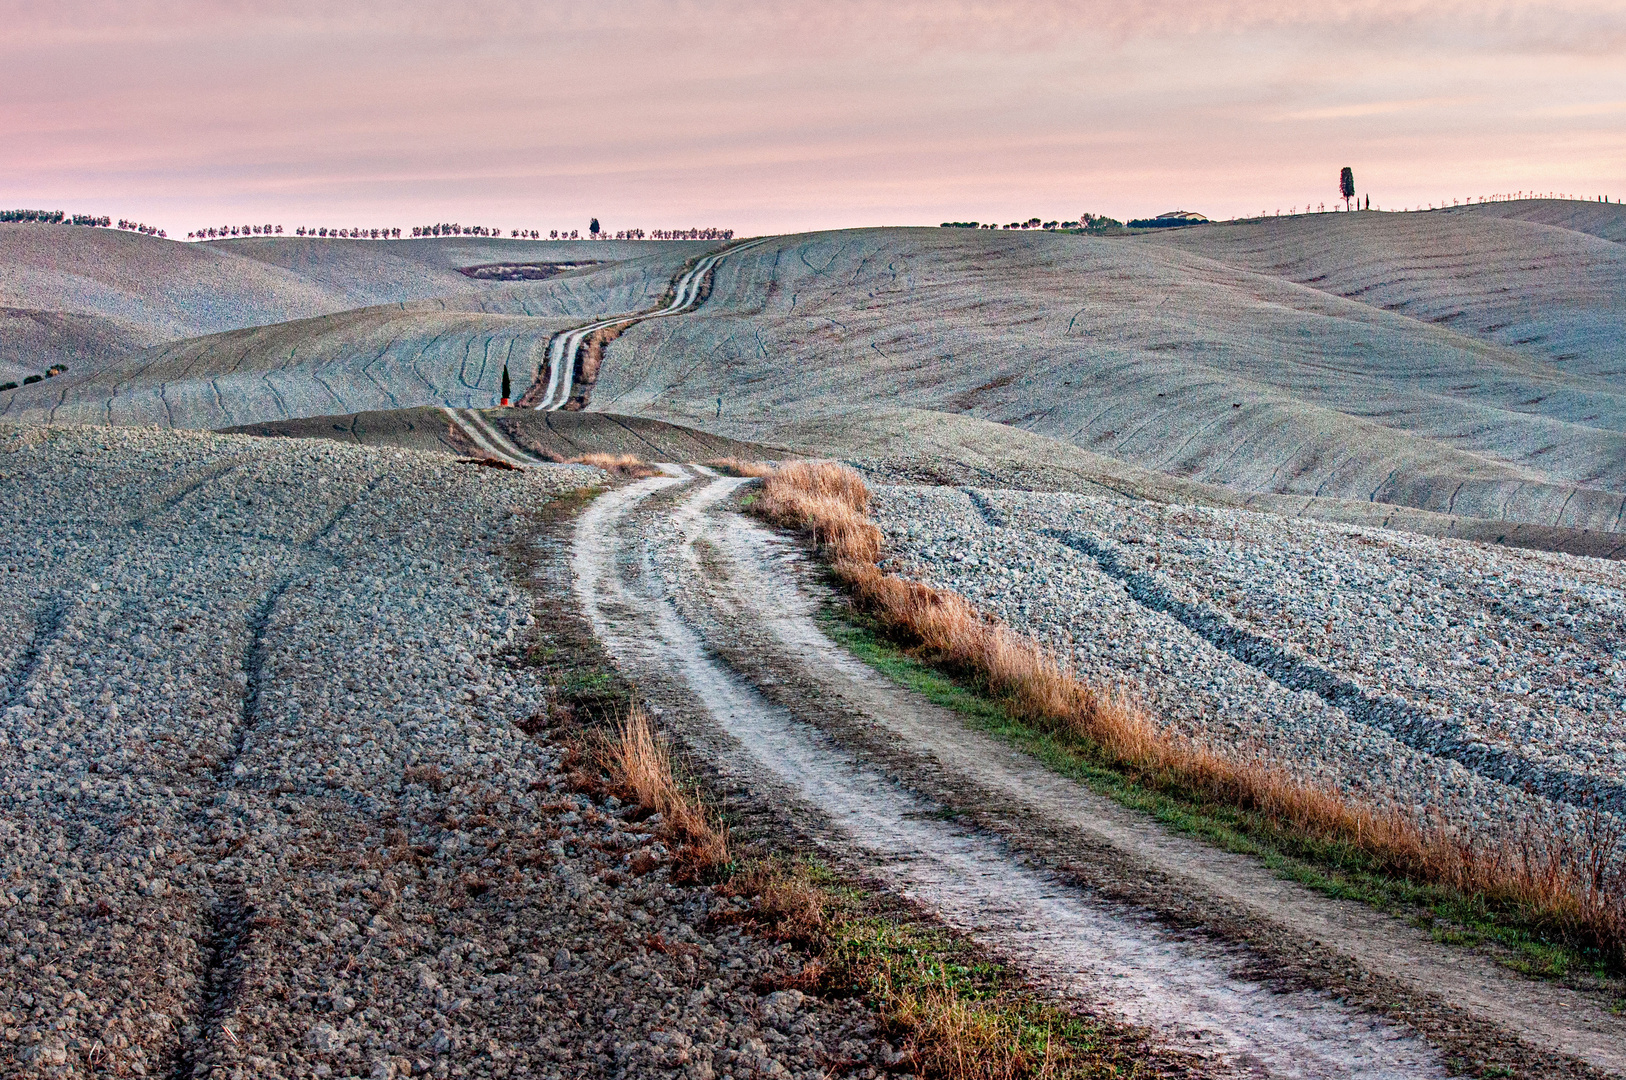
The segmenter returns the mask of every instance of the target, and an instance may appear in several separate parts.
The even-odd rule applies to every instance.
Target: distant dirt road
[[[587,338],[596,331],[639,321],[684,313],[693,309],[700,300],[700,292],[709,272],[727,256],[753,248],[765,242],[765,238],[733,246],[705,256],[673,282],[671,299],[665,306],[650,312],[618,316],[593,322],[557,335],[549,345],[545,388],[534,407],[539,410],[558,410],[570,400],[575,359]]]
[[[730,507],[743,481],[667,466],[667,475],[609,492],[583,512],[572,543],[576,596],[608,650],[692,749],[712,759],[724,776],[774,804],[869,872],[1022,965],[1045,985],[1081,1004],[1157,1030],[1169,1044],[1204,1055],[1218,1076],[1445,1076],[1449,1059],[1502,1063],[1543,1076],[1626,1075],[1626,1022],[1582,994],[1509,974],[1477,955],[1440,946],[1398,921],[1284,882],[1253,862],[1172,834],[966,727],[958,717],[903,693],[830,642],[814,623],[818,592],[798,553]]]
[[[546,463],[544,459],[524,449],[510,439],[494,425],[478,410],[470,408],[460,409],[445,407],[442,411],[459,434],[481,453],[491,458],[519,468]]]

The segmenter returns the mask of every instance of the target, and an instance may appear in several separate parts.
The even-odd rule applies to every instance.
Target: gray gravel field
[[[707,921],[721,901],[704,889],[671,885],[654,822],[635,823],[618,804],[570,793],[556,746],[528,737],[519,726],[548,705],[547,672],[511,660],[512,646],[540,630],[502,552],[533,508],[599,474],[571,466],[501,473],[409,451],[149,430],[0,427],[1,556],[0,569],[0,1074],[64,1077],[601,1076],[824,1075],[818,1062],[841,1056],[858,1076],[884,1051],[857,1005],[818,1005],[791,991],[762,995],[750,988],[790,962],[783,951]]]
[[[1240,511],[1125,502],[1114,498],[992,490],[880,486],[874,504],[897,570],[959,593],[1068,656],[1084,678],[1131,689],[1178,731],[1237,753],[1261,755],[1380,803],[1437,812],[1453,823],[1495,831],[1524,822],[1570,820],[1576,806],[1599,804],[1626,812],[1626,638],[1626,571],[1616,562],[1522,551]]]

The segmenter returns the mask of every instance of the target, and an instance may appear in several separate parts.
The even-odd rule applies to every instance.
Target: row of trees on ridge
[[[1116,219],[1091,213],[1084,213],[1076,220],[1062,221],[1058,220],[1044,221],[1038,217],[1002,225],[974,221],[962,222],[943,222],[940,227],[993,230],[1027,230],[1031,229],[1054,230],[1100,229],[1121,227],[1122,223]]]
[[[62,211],[24,210],[0,211],[0,223],[66,224],[89,227],[113,227],[114,223],[110,216],[78,214],[69,215]],[[167,233],[162,229],[127,219],[119,219],[116,226],[120,230],[135,231],[149,236],[167,237]]]

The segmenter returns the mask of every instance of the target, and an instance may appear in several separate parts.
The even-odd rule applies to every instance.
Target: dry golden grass
[[[615,455],[595,452],[568,459],[568,463],[586,465],[599,468],[612,475],[630,479],[635,479],[658,475],[660,471],[632,454]]]
[[[770,926],[778,938],[806,945],[819,942],[828,925],[828,898],[824,890],[805,874],[789,871],[776,861],[756,861],[739,870],[720,890],[726,895],[752,897],[754,917]]]
[[[630,324],[617,324],[596,330],[588,337],[581,361],[578,382],[589,388],[595,385],[601,368],[604,352],[609,344],[615,340],[628,328]]]
[[[775,471],[775,466],[765,462],[744,460],[734,457],[726,457],[705,462],[703,464],[726,475],[741,477],[767,477]]]
[[[890,1022],[909,1033],[915,1065],[923,1075],[961,1080],[1014,1080],[1054,1076],[1058,1073],[1042,1058],[1036,1061],[1015,1043],[1009,1019],[982,1002],[972,1002],[946,988],[926,987],[888,993]]]
[[[1052,652],[974,609],[963,597],[884,573],[876,565],[883,537],[867,517],[870,495],[860,475],[842,465],[810,462],[789,464],[766,477],[754,509],[768,520],[809,536],[825,551],[856,604],[934,663],[981,682],[1021,720],[1040,729],[1086,740],[1110,763],[1152,786],[1183,789],[1209,801],[1257,812],[1303,835],[1354,846],[1385,872],[1415,881],[1444,885],[1522,910],[1531,922],[1549,927],[1566,941],[1599,950],[1614,966],[1626,964],[1626,885],[1611,856],[1619,840],[1602,814],[1585,814],[1582,833],[1527,834],[1518,842],[1466,840],[1439,826],[1354,801],[1342,793],[1303,782],[1284,769],[1254,760],[1237,760],[1163,730],[1146,710],[1122,693],[1085,685]]]
[[[612,788],[641,807],[661,815],[661,831],[678,843],[677,866],[681,876],[697,874],[725,865],[729,860],[726,835],[720,824],[709,818],[696,793],[686,792],[673,777],[670,748],[658,736],[646,713],[635,705],[613,736],[604,739],[596,757],[598,765],[608,774]]]
[[[844,563],[848,572],[857,573],[862,565],[873,567],[881,552],[881,532],[868,520],[869,492],[861,477],[853,470],[830,462],[791,462],[771,472],[762,482],[761,492],[752,509],[780,526],[805,532],[821,547],[829,549],[839,565]]]

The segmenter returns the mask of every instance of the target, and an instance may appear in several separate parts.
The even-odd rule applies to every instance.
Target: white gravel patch
[[[1613,562],[1508,549],[1240,511],[1127,502],[1110,498],[993,490],[881,486],[876,489],[875,515],[887,534],[892,568],[960,594],[1067,656],[1086,679],[1129,687],[1174,729],[1237,754],[1260,755],[1380,803],[1438,814],[1454,824],[1492,830],[1537,819],[1569,818],[1579,804],[1626,810],[1626,637],[1626,569]]]

